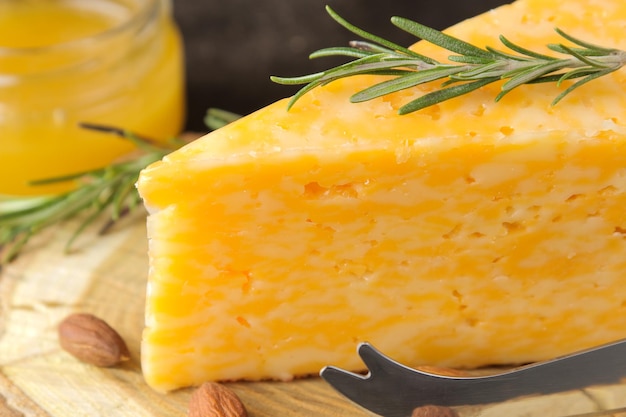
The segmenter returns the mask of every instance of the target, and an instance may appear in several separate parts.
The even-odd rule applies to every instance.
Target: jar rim
[[[97,42],[103,42],[110,38],[114,37],[121,33],[134,28],[141,28],[147,22],[157,15],[160,8],[160,0],[145,0],[145,4],[140,6],[128,19],[124,19],[122,22],[95,34],[79,38],[44,46],[18,47],[0,46],[0,56],[23,55],[46,52],[51,52],[80,47],[86,43]]]

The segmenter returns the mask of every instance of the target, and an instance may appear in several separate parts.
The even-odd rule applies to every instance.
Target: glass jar
[[[178,134],[184,123],[184,72],[181,39],[172,17],[169,2],[157,0],[0,0],[0,195],[48,194],[68,190],[73,184],[29,185],[31,181],[61,176],[105,166],[134,148],[129,142],[109,134],[79,128],[81,122],[114,126],[159,140],[166,140]]]

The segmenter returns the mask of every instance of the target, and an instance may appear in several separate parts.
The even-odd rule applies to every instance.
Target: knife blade
[[[410,368],[384,355],[367,342],[358,345],[357,352],[369,371],[365,376],[332,366],[325,366],[320,373],[321,377],[340,393],[358,405],[376,414],[386,417],[409,417],[415,408],[426,405],[461,406],[496,403],[528,395],[543,395],[585,388],[591,386],[617,383],[626,376],[626,339],[557,358],[520,367],[497,374],[484,376],[450,376],[433,374]]]

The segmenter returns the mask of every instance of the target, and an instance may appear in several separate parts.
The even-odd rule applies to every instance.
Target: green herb
[[[399,110],[399,114],[407,114],[471,92],[488,84],[503,80],[500,93],[495,97],[496,102],[509,92],[524,84],[554,82],[559,86],[566,80],[579,79],[555,97],[552,104],[556,104],[572,91],[588,82],[617,70],[626,64],[626,51],[602,47],[585,42],[556,29],[558,34],[573,45],[557,44],[547,44],[549,49],[565,56],[559,58],[535,52],[514,43],[503,36],[499,36],[500,42],[511,51],[501,51],[491,47],[481,48],[439,31],[401,17],[392,17],[391,22],[397,27],[417,37],[455,53],[447,58],[452,63],[442,63],[365,31],[351,24],[327,6],[326,11],[338,23],[364,40],[351,42],[349,47],[336,47],[319,50],[311,54],[310,58],[333,56],[346,56],[354,60],[325,71],[298,77],[270,77],[273,82],[288,85],[307,84],[293,96],[288,105],[290,109],[301,97],[314,88],[336,80],[362,74],[385,75],[392,77],[353,94],[350,102],[362,102],[436,80],[443,80],[440,88],[403,105]]]
[[[85,125],[84,127],[122,136],[136,144],[143,154],[133,159],[90,171],[78,173],[72,175],[36,181],[33,185],[76,181],[79,185],[74,190],[58,195],[31,197],[16,197],[0,201],[0,246],[4,248],[0,264],[10,261],[17,255],[30,238],[45,228],[83,212],[88,213],[65,247],[69,250],[77,236],[106,210],[110,210],[109,220],[101,231],[104,232],[114,222],[140,204],[140,200],[134,186],[140,170],[175,149],[174,143],[171,147],[162,147],[154,145],[151,141],[139,137],[129,132],[105,126]]]
[[[211,130],[216,130],[228,124],[233,122],[241,117],[241,115],[235,113],[220,109],[214,108],[210,108],[207,112],[204,119],[204,124]]]
[[[14,259],[31,237],[48,227],[83,213],[84,218],[67,243],[66,250],[70,250],[75,240],[85,228],[108,212],[107,219],[100,231],[101,235],[111,228],[116,221],[140,205],[140,198],[135,188],[140,171],[150,164],[162,158],[185,143],[175,138],[162,145],[150,139],[141,137],[128,131],[114,127],[89,124],[82,124],[84,128],[116,135],[133,142],[140,153],[123,161],[101,168],[62,177],[46,179],[34,182],[33,185],[76,181],[79,186],[68,192],[56,195],[29,197],[12,197],[0,199],[0,266]],[[206,122],[210,129],[217,129],[239,117],[233,113],[211,108],[207,113]]]

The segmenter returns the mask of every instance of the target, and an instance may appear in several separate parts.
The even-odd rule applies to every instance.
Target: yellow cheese
[[[395,359],[412,366],[424,364],[465,367],[541,360],[626,336],[626,72],[619,71],[580,88],[554,108],[549,103],[565,86],[550,84],[523,86],[495,104],[498,84],[404,117],[396,114],[397,107],[437,87],[437,83],[360,104],[349,104],[349,96],[376,81],[371,75],[348,79],[311,91],[287,113],[285,100],[278,102],[202,138],[145,169],[137,186],[149,209],[150,269],[142,357],[144,376],[153,388],[164,391],[209,380],[282,379],[316,373],[326,364],[357,370],[363,367],[355,351],[358,342],[368,341]],[[553,30],[556,26],[577,37],[602,45],[626,49],[626,3],[622,0],[570,0],[521,0],[454,26],[448,32],[480,46],[498,46],[497,34],[544,53],[546,43],[561,41]],[[427,44],[414,46],[426,54],[446,57],[447,53]]]

